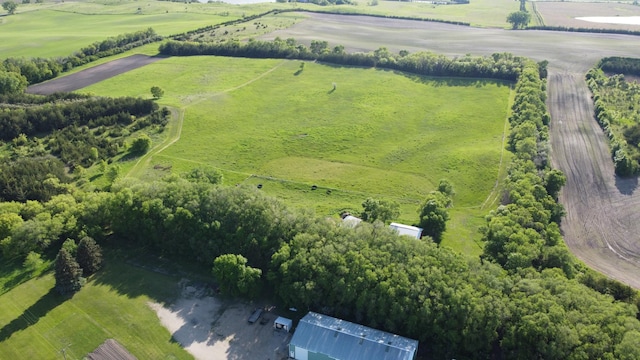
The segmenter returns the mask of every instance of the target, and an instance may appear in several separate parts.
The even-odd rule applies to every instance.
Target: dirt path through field
[[[371,51],[383,46],[394,52],[405,49],[411,52],[428,51],[454,56],[467,54],[486,55],[498,52],[509,52],[539,61],[549,60],[549,109],[552,116],[551,131],[552,163],[567,174],[568,181],[559,198],[568,212],[561,226],[566,242],[573,253],[590,266],[613,278],[640,289],[640,191],[637,187],[637,178],[622,180],[615,177],[606,139],[593,117],[593,107],[583,74],[600,59],[607,56],[626,56],[640,58],[639,37],[609,34],[566,33],[543,31],[510,31],[498,29],[481,29],[434,23],[375,18],[360,16],[344,16],[313,14],[310,18],[288,29],[275,31],[264,38],[291,37],[307,43],[314,39],[325,39],[332,46],[339,44],[352,51]]]

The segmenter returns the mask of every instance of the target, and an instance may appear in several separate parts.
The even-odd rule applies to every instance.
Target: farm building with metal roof
[[[420,239],[422,235],[423,229],[421,228],[416,227],[398,223],[393,222],[389,225],[391,229],[396,231],[399,235],[407,235],[413,237],[417,239]]]
[[[298,360],[414,360],[417,353],[418,341],[325,315],[310,312],[301,319],[289,344],[289,357]]]

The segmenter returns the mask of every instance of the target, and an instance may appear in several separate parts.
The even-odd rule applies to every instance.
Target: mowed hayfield
[[[103,270],[89,280],[87,284],[70,299],[58,295],[53,289],[55,281],[52,272],[27,281],[0,295],[0,356],[4,359],[81,359],[96,348],[107,339],[114,338],[139,359],[193,359],[190,355],[171,339],[171,335],[159,322],[156,314],[148,305],[148,301],[161,302],[170,301],[179,294],[177,283],[178,279],[135,267],[115,259],[109,259]]]
[[[535,2],[535,11],[539,14],[543,21],[544,25],[549,26],[602,29],[614,29],[640,31],[640,25],[632,25],[599,23],[576,19],[579,17],[617,17],[640,16],[640,6],[634,5],[630,3],[606,2],[591,3],[581,2]]]
[[[284,199],[295,206],[315,209],[321,215],[336,215],[345,208],[359,211],[361,202],[368,197],[398,201],[402,209],[400,220],[410,223],[417,222],[417,207],[427,193],[435,189],[440,178],[448,178],[456,188],[453,211],[464,218],[458,220],[462,234],[476,236],[477,226],[466,227],[468,215],[480,220],[498,179],[503,149],[503,139],[511,89],[510,84],[491,80],[431,78],[385,70],[335,66],[306,62],[301,72],[301,61],[281,60],[262,60],[216,57],[174,57],[157,62],[88,87],[80,91],[110,96],[123,95],[150,97],[149,88],[156,85],[166,90],[161,103],[182,109],[184,117],[179,141],[156,154],[148,164],[147,174],[157,165],[179,173],[199,165],[213,166],[224,172],[226,185],[242,184],[261,185],[264,192]],[[456,239],[463,235],[453,230],[451,237]],[[496,198],[490,198],[488,204],[495,204]]]

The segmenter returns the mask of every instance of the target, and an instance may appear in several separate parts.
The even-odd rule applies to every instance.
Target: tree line
[[[129,97],[113,98],[102,98],[86,96],[77,96],[73,102],[59,101],[53,101],[44,103],[37,106],[20,106],[20,97],[11,99],[12,103],[0,103],[0,140],[10,141],[22,134],[29,136],[42,133],[49,133],[55,130],[59,130],[71,125],[97,127],[102,125],[131,124],[136,117],[142,117],[158,110],[158,106],[154,101],[138,98]]]
[[[508,53],[498,53],[485,57],[477,57],[466,55],[462,57],[450,58],[443,55],[425,52],[420,52],[411,54],[404,50],[395,55],[384,48],[368,53],[347,53],[343,46],[337,45],[331,49],[326,41],[312,41],[309,47],[298,43],[292,38],[284,40],[277,38],[272,41],[251,40],[245,43],[237,41],[228,41],[220,43],[204,43],[169,41],[160,45],[159,52],[164,55],[180,56],[209,55],[260,58],[279,58],[309,60],[316,60],[335,64],[385,68],[409,72],[421,75],[456,77],[479,77],[515,81],[518,77],[525,59]]]
[[[606,33],[611,34],[634,35],[640,35],[640,31],[633,30],[617,29],[588,28],[580,28],[561,26],[546,26],[530,26],[526,27],[526,30],[535,30],[558,31],[571,32],[594,33]]]
[[[640,98],[640,84],[626,82],[622,74],[607,76],[602,69],[593,68],[586,75],[587,83],[593,95],[595,116],[600,126],[609,139],[612,159],[614,163],[616,175],[629,176],[637,174],[640,170],[640,116],[638,112],[638,102]]]
[[[600,60],[596,66],[601,69],[606,73],[631,75],[640,76],[640,59],[635,58],[619,57],[607,57]]]

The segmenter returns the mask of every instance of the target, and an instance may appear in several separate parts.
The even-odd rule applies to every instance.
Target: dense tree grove
[[[39,106],[29,106],[23,107],[10,103],[0,103],[0,140],[9,141],[22,134],[29,136],[42,133],[47,133],[64,128],[71,125],[87,125],[91,127],[105,126],[117,124],[131,124],[135,117],[141,117],[150,114],[158,109],[158,105],[150,100],[128,97],[120,98],[87,98],[81,101],[67,102],[54,102],[43,104]]]
[[[57,158],[50,156],[44,156],[40,157],[26,157],[15,159],[0,159],[0,199],[7,201],[17,201],[36,200],[45,201],[49,200],[52,196],[66,192],[67,190],[64,184],[69,182],[70,178],[66,174],[63,163]]]
[[[606,76],[602,70],[595,68],[587,72],[587,83],[593,95],[596,119],[605,133],[609,137],[612,158],[614,162],[616,174],[626,176],[637,174],[640,170],[640,85],[636,83],[630,83],[624,80],[624,75],[618,75]]]
[[[640,59],[635,58],[617,57],[608,57],[600,60],[597,66],[605,72],[613,74],[619,74],[640,76]]]
[[[393,54],[384,47],[370,53],[347,53],[341,45],[330,49],[326,41],[312,41],[309,47],[298,43],[293,39],[282,40],[278,38],[273,41],[265,41],[251,40],[246,43],[231,41],[220,43],[203,43],[170,41],[162,44],[159,50],[161,54],[176,56],[211,55],[241,57],[264,58],[282,58],[308,60],[315,60],[338,64],[370,67],[373,66],[404,71],[421,75],[494,78],[515,81],[518,77],[525,59],[505,53],[492,55],[487,57],[476,57],[468,55],[452,59],[442,55],[424,52],[410,54],[404,51],[399,54]]]

